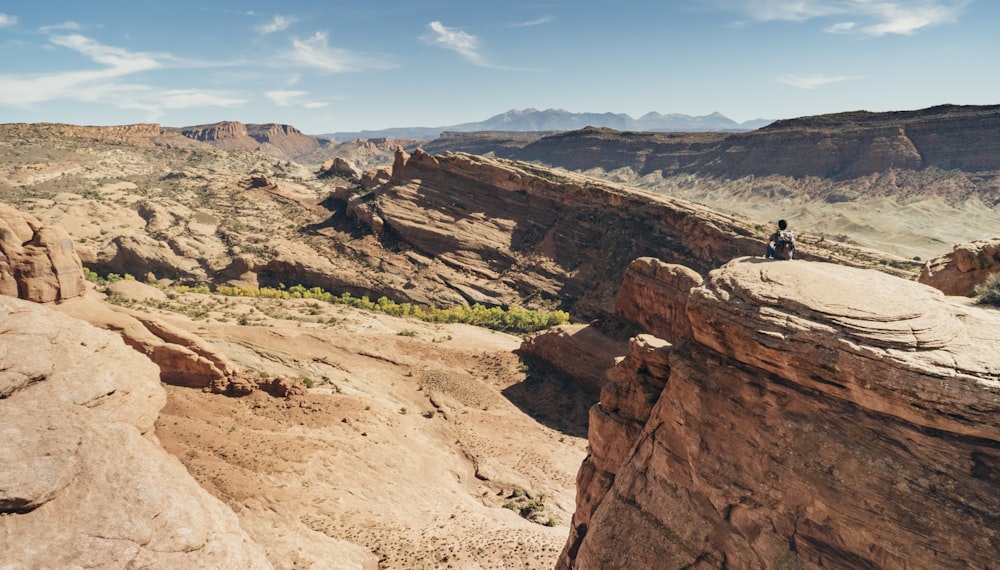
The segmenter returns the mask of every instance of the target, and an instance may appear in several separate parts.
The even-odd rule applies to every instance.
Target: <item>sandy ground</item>
[[[259,393],[236,399],[187,388],[167,387],[169,399],[157,425],[157,436],[167,450],[178,457],[203,486],[232,507],[251,537],[264,546],[277,568],[551,568],[565,543],[575,498],[575,476],[586,450],[586,413],[597,396],[550,372],[532,369],[515,354],[521,338],[465,325],[434,325],[302,300],[264,303],[228,299],[206,319],[196,320],[171,312],[163,318],[208,340],[242,368],[264,375],[307,378],[315,385],[308,395],[282,399]],[[252,305],[257,319],[250,326],[216,321],[249,310]],[[189,307],[220,300],[206,295],[187,295]]]

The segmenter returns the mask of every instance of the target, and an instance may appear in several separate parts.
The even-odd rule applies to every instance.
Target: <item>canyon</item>
[[[549,135],[521,145],[546,159],[448,151],[384,140],[336,145],[353,159],[310,144],[284,126],[220,124],[185,130],[142,125],[105,128],[62,125],[2,125],[0,203],[0,414],[6,470],[0,482],[0,543],[23,566],[326,568],[988,568],[1000,549],[1000,425],[1000,313],[967,297],[996,267],[994,240],[982,233],[961,244],[945,229],[930,233],[941,252],[925,263],[854,237],[801,229],[794,262],[762,259],[772,220],[753,205],[724,212],[647,183],[688,178],[691,188],[724,192],[783,182],[786,212],[813,200],[830,205],[940,201],[951,209],[975,201],[991,219],[998,154],[989,136],[993,108],[937,108],[916,113],[839,115],[780,122],[752,133],[625,133],[596,129]],[[573,322],[524,336],[456,323],[429,322],[293,295],[311,289],[425,307],[474,306],[568,311]],[[218,288],[285,291],[284,298],[225,296],[209,291]],[[288,142],[298,158],[269,147]],[[813,161],[812,148],[839,149]]]

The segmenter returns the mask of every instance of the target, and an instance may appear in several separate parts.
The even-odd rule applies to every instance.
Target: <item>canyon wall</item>
[[[514,162],[457,153],[433,156],[418,150],[411,156],[399,151],[389,180],[372,188],[372,194],[355,202],[356,217],[365,220],[385,241],[450,269],[443,280],[470,302],[517,303],[523,295],[558,301],[581,318],[611,314],[624,271],[632,259],[648,256],[671,262],[685,261],[692,268],[703,273],[737,256],[761,254],[764,241],[745,220],[714,212],[698,205],[570,173]]]
[[[646,334],[633,339],[628,354],[611,370],[599,404],[591,411],[590,452],[578,475],[577,513],[558,568],[990,568],[1000,547],[1000,430],[1000,366],[994,358],[1000,348],[1000,312],[957,304],[931,288],[880,273],[821,263],[738,259],[711,273],[705,284],[692,290],[686,307],[692,335],[672,344]]]

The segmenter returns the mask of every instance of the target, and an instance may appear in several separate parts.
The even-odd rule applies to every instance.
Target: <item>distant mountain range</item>
[[[360,138],[390,138],[434,140],[444,132],[510,131],[525,132],[545,132],[578,130],[586,127],[603,127],[623,131],[666,132],[698,132],[715,131],[736,132],[753,130],[770,124],[773,120],[757,119],[741,123],[732,120],[717,112],[703,116],[692,116],[681,114],[664,114],[650,112],[637,119],[626,114],[604,113],[574,113],[559,109],[539,110],[530,108],[521,110],[514,109],[482,121],[441,127],[410,127],[321,134],[316,137],[340,142]]]

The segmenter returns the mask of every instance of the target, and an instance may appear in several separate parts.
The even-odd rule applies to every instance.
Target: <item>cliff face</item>
[[[879,273],[820,263],[738,259],[711,273],[706,283],[692,291],[687,305],[692,337],[673,345],[645,335],[633,340],[628,356],[611,372],[599,404],[591,411],[591,453],[578,475],[578,504],[572,534],[560,561],[559,568],[987,568],[1000,548],[1000,422],[1000,365],[994,359],[1000,345],[1000,312],[954,304],[933,289]]]
[[[172,130],[188,138],[207,143],[217,148],[228,150],[257,150],[284,160],[294,160],[319,148],[322,144],[316,139],[304,134],[293,126],[277,124],[245,124],[234,121],[225,121],[214,124],[187,127]]]
[[[630,260],[647,255],[674,262],[684,260],[694,269],[705,272],[739,255],[761,254],[763,244],[746,222],[685,201],[658,196],[586,177],[518,163],[456,153],[433,157],[419,150],[412,156],[398,152],[390,181],[375,187],[369,199],[354,206],[358,217],[366,220],[385,242],[390,238],[428,258],[435,258],[465,279],[464,284],[453,278],[451,285],[460,289],[470,302],[480,298],[515,303],[518,296],[534,291],[549,299],[560,299],[581,316],[611,313],[622,275]]]
[[[744,133],[636,133],[588,128],[543,138],[502,155],[521,160],[540,160],[548,164],[579,170],[598,167],[609,170],[628,166],[642,175],[659,170],[663,176],[687,174],[733,178],[774,175],[801,177],[806,176],[844,180],[880,173],[892,169],[917,170],[933,166],[944,170],[989,171],[1000,169],[1000,106],[941,106],[919,111],[884,113],[845,113],[779,121],[761,129]]]

